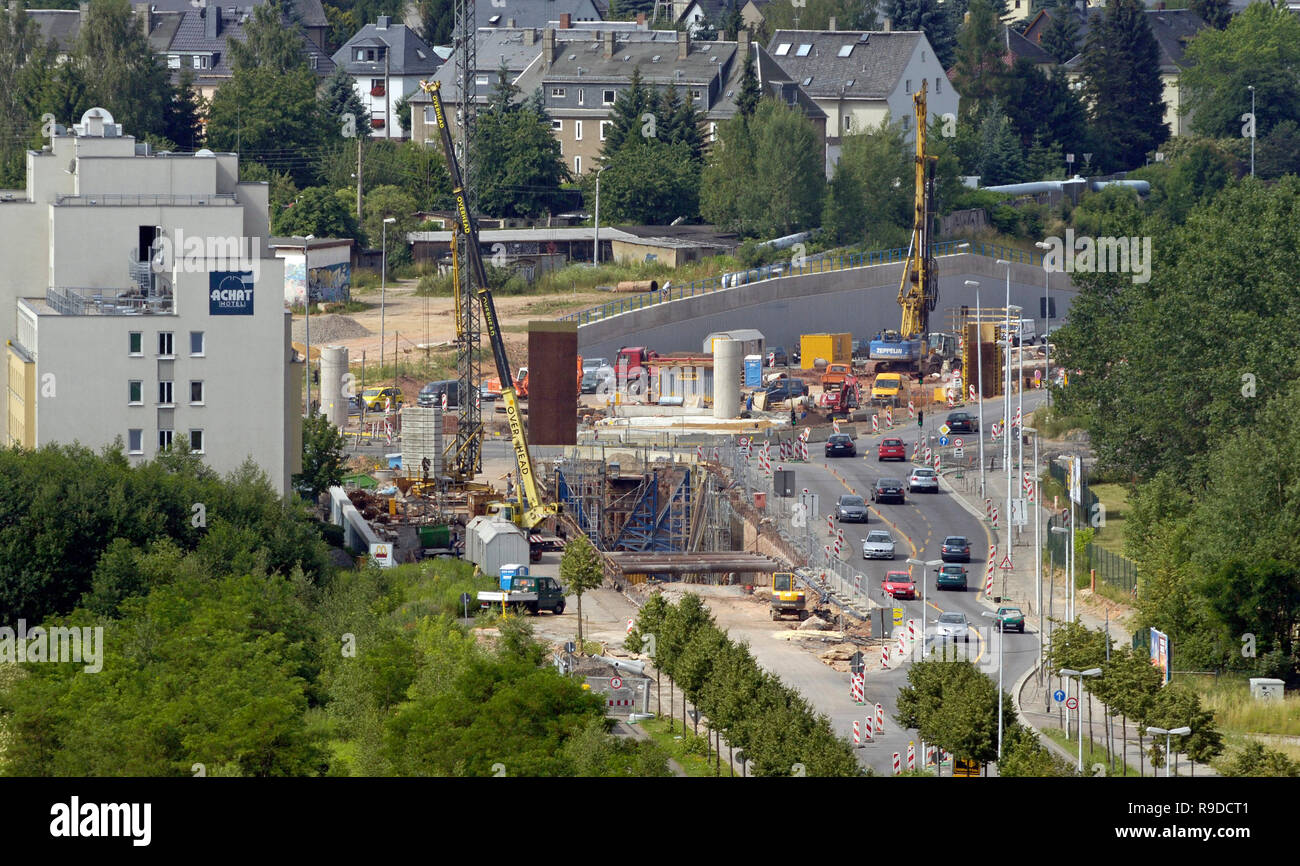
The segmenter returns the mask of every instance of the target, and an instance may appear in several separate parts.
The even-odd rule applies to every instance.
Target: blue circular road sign
[[[1065,701],[1066,695],[1064,691],[1057,689],[1053,694],[1053,699],[1059,703]]]
[[[949,445],[949,440],[947,436],[941,436],[938,443],[942,446],[946,446]]]

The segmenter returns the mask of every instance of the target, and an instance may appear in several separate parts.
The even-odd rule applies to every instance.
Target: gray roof
[[[761,88],[770,96],[788,105],[800,108],[806,117],[813,119],[824,119],[828,116],[815,101],[764,48],[755,45],[758,64],[758,77]],[[736,78],[736,88],[740,88],[740,79]]]
[[[885,99],[893,92],[923,34],[919,31],[900,31],[882,32],[777,30],[766,47],[777,62],[813,97],[836,97],[843,93],[846,97],[861,99]],[[842,57],[838,54],[844,46],[851,46],[849,55]],[[802,45],[811,46],[804,57],[798,54]],[[790,46],[784,54],[779,51],[782,45]]]
[[[184,18],[184,12],[156,12],[152,18],[152,28],[148,36],[150,46],[155,53],[167,53]]]
[[[40,29],[42,42],[54,41],[59,52],[66,53],[74,47],[79,32],[81,17],[79,10],[27,9],[26,14]]]
[[[228,40],[246,41],[243,24],[250,12],[246,9],[213,6],[203,10],[195,9],[183,13],[167,51],[171,53],[213,53],[217,59],[209,68],[193,70],[195,84],[215,84],[230,77],[233,73],[227,45]],[[314,70],[319,77],[327,77],[335,68],[333,61],[316,47],[303,30],[298,30],[304,52],[309,57],[315,57]],[[206,36],[204,16],[219,9],[221,17],[221,28],[214,40]],[[179,78],[179,70],[172,70],[174,79]]]
[[[477,73],[493,75],[504,62],[513,82],[521,72],[541,55],[541,34],[529,27],[534,38],[532,44],[525,44],[525,28],[506,29],[483,28],[477,31],[476,46]],[[445,62],[431,78],[442,83],[443,100],[449,102],[460,102],[460,88],[454,62]],[[425,103],[432,101],[421,89],[410,97],[410,102]]]
[[[544,27],[549,22],[558,22],[562,13],[569,13],[573,22],[602,20],[604,16],[593,0],[509,0],[508,4],[496,7],[490,2],[476,2],[475,7],[476,27],[509,27],[509,21],[513,20],[516,27]]]
[[[383,74],[386,70],[393,75],[427,75],[436,72],[442,65],[441,58],[411,28],[399,23],[388,23],[385,29],[379,29],[378,24],[367,24],[342,46],[333,56],[334,63],[344,67],[347,72],[354,75]],[[389,46],[390,52],[387,67],[384,61],[353,61],[352,48],[380,44]]]
[[[1189,9],[1173,10],[1145,9],[1149,23],[1160,50],[1159,71],[1163,73],[1175,73],[1184,66],[1184,56],[1187,42],[1200,31],[1208,26],[1197,13]],[[1076,7],[1070,10],[1078,22],[1078,44],[1082,48],[1095,20],[1104,10],[1093,8],[1085,11]],[[1042,10],[1041,21],[1035,17],[1036,26],[1026,30],[1028,35],[1041,38],[1055,13],[1055,8]],[[1081,55],[1077,55],[1064,65],[1067,69],[1076,70],[1081,64]]]
[[[605,59],[602,41],[593,34],[588,44],[569,45],[546,70],[543,77],[546,82],[583,81],[624,81],[629,77],[633,68],[639,66],[642,78],[648,85],[687,84],[706,84],[722,77],[728,69],[736,51],[737,43],[717,41],[711,42],[691,41],[686,59],[678,59],[677,31],[660,31],[672,35],[672,41],[622,40],[616,35],[613,56]]]
[[[594,231],[589,227],[563,227],[559,228],[518,229],[486,229],[479,232],[480,243],[498,242],[507,243],[542,242],[551,241],[590,241]],[[423,242],[450,243],[453,233],[449,231],[427,231],[423,232],[408,232],[407,237],[408,242]],[[624,231],[602,225],[600,232],[602,240],[635,240],[636,236]]]
[[[329,27],[321,0],[292,0],[299,20],[304,27]],[[133,6],[149,6],[156,12],[191,12],[197,7],[189,0],[130,0]],[[261,5],[268,0],[229,0],[229,5],[247,9]]]
[[[1053,56],[1036,43],[1026,38],[1020,33],[1008,26],[1004,28],[1003,40],[1007,50],[1014,59],[1024,58],[1035,64],[1046,64],[1055,65],[1057,61]]]

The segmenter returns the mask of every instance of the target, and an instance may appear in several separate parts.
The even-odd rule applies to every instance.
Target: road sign
[[[1075,697],[1071,697],[1066,700],[1066,708],[1072,710],[1077,709],[1078,705],[1078,701]]]
[[[953,454],[954,458],[959,460],[964,459],[964,449],[960,447],[956,447]]]
[[[1053,696],[1053,700],[1058,703],[1064,702],[1066,695],[1063,690],[1058,689],[1054,691]]]
[[[892,610],[892,619],[894,625],[902,625],[904,613],[904,609],[900,607],[894,607]]]
[[[945,423],[938,428],[941,435],[946,436],[950,431],[951,433],[951,428]]]
[[[863,672],[864,666],[864,658],[862,653],[859,651],[852,656],[850,661],[851,673],[857,674]]]
[[[1027,500],[1023,497],[1012,498],[1011,520],[1012,524],[1021,527],[1026,526],[1028,522],[1027,505]]]
[[[576,644],[571,641],[565,643],[565,652],[569,654],[573,654],[576,650]]]
[[[623,686],[623,682],[621,678],[616,676],[610,679],[610,684],[611,688],[616,689],[621,689]]]
[[[950,441],[946,435],[939,438],[939,444],[942,446],[948,446]]]
[[[1009,570],[1013,568],[1012,562],[1009,553],[1006,553],[1003,560],[998,567],[1005,570]]]
[[[962,448],[964,445],[964,440],[960,438],[954,438],[953,443],[956,448]]]
[[[799,502],[807,510],[806,517],[810,520],[815,520],[819,518],[819,495],[805,491],[799,495]]]

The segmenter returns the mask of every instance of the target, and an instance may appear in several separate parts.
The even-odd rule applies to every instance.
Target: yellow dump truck
[[[816,359],[824,359],[828,364],[837,363],[852,364],[852,335],[848,333],[803,334],[800,339],[800,363],[802,369],[814,369]]]

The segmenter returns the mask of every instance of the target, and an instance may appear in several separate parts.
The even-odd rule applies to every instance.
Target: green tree
[[[997,685],[968,661],[925,660],[912,665],[908,671],[908,685],[899,690],[896,720],[903,728],[916,728],[922,739],[948,751],[960,759],[987,762],[997,759],[998,717]],[[1007,699],[1003,722],[1004,729],[1014,724],[1014,710]]]
[[[757,78],[755,67],[757,60],[757,55],[753,54],[745,62],[742,74],[740,90],[736,98],[736,106],[738,114],[747,122],[755,113],[762,94]]]
[[[251,17],[243,24],[244,40],[231,40],[227,42],[232,67],[237,71],[244,69],[261,68],[284,74],[307,66],[308,62],[300,32],[296,27],[286,25],[293,9],[286,0],[270,0],[253,8]]]
[[[1046,749],[1039,741],[1037,734],[1022,725],[1016,724],[1005,730],[1002,759],[998,763],[998,776],[1002,778],[1023,777],[1071,777],[1076,775],[1075,768]]]
[[[322,187],[311,187],[302,191],[293,203],[273,214],[273,230],[277,235],[287,237],[304,237],[310,234],[319,237],[360,239],[361,235],[351,210],[329,189]]]
[[[1019,182],[1024,179],[1026,171],[1021,143],[1010,121],[1001,111],[998,101],[994,100],[979,127],[978,142],[974,166],[984,186]]]
[[[1156,697],[1163,686],[1163,674],[1151,664],[1146,650],[1123,647],[1111,653],[1110,660],[1102,663],[1102,675],[1097,682],[1104,683],[1108,714],[1120,716],[1123,735],[1123,747],[1119,755],[1127,755],[1127,724],[1130,719],[1137,724],[1140,749],[1143,743],[1143,732],[1154,712]]]
[[[1300,128],[1294,120],[1283,120],[1276,124],[1268,135],[1258,141],[1256,159],[1256,172],[1259,177],[1265,179],[1274,179],[1285,174],[1300,175]]]
[[[1241,747],[1235,750],[1225,759],[1214,766],[1221,775],[1236,777],[1300,777],[1300,762],[1292,761],[1282,752],[1267,748],[1257,741],[1249,740]]]
[[[865,218],[866,210],[864,189],[852,171],[844,170],[842,161],[837,166],[835,176],[829,185],[822,218],[822,228],[831,243],[837,245],[847,245],[859,242],[867,224]]]
[[[77,113],[95,105],[110,108],[116,122],[122,124],[126,134],[142,137],[147,135],[162,136],[173,93],[166,70],[159,62],[132,11],[128,0],[91,0],[78,34],[76,46],[69,63],[77,68],[87,88]]]
[[[502,68],[487,111],[480,114],[473,149],[479,187],[479,206],[487,214],[511,217],[540,215],[554,209],[560,185],[571,177],[563,161],[559,142],[552,133],[549,117],[532,102],[518,103],[518,90],[508,79],[506,70]]]
[[[1031,147],[1036,136],[1040,137],[1046,147],[1072,153],[1089,152],[1086,111],[1084,105],[1063,74],[1048,76],[1036,65],[1024,58],[1018,58],[1007,75],[1000,82],[998,97],[1002,105],[1017,107],[1008,117],[1023,148]],[[1063,159],[1057,163],[1063,171],[1065,165]]]
[[[1066,0],[1057,0],[1054,10],[1050,14],[1051,21],[1041,39],[1041,47],[1060,64],[1064,64],[1079,53],[1079,23],[1074,11],[1073,5]]]
[[[803,0],[796,6],[789,0],[775,0],[763,8],[764,25],[768,35],[780,29],[826,30],[829,26],[829,19],[835,16],[838,30],[877,30],[879,0],[868,0],[864,2],[853,2],[849,0]],[[736,4],[743,8],[743,1]]]
[[[608,159],[616,153],[631,139],[644,137],[645,131],[653,129],[658,125],[654,115],[655,103],[653,90],[645,85],[637,64],[630,73],[628,86],[618,91],[610,117],[611,124],[606,130],[606,136],[602,148],[602,159]]]
[[[1095,161],[1098,167],[1115,170],[1137,167],[1169,137],[1169,127],[1164,121],[1165,107],[1159,69],[1159,48],[1141,0],[1115,0],[1107,6],[1089,32],[1082,54],[1083,93],[1090,106],[1090,117],[1098,151]]]
[[[355,87],[355,80],[341,64],[325,81],[322,87],[320,98],[321,119],[323,123],[333,123],[341,131],[344,126],[344,116],[351,113],[353,120],[353,126],[356,137],[369,138],[371,134],[371,128],[368,121],[369,113],[365,107]],[[351,148],[354,154],[356,148]]]
[[[1218,30],[1225,30],[1232,17],[1230,3],[1226,0],[1190,0],[1189,8],[1202,18],[1207,24]]]
[[[857,188],[860,215],[849,214],[834,224],[822,223],[824,227],[845,238],[844,242],[888,246],[906,242],[911,230],[913,215],[912,164],[914,149],[899,126],[882,120],[879,127],[843,137],[841,155],[828,199],[827,214],[833,215],[832,203],[838,195],[843,202],[848,191],[842,187],[837,194],[835,184]]]
[[[365,195],[364,210],[364,231],[370,244],[386,245],[386,260],[389,268],[409,263],[411,259],[411,248],[406,236],[419,228],[419,221],[415,214],[418,208],[415,200],[406,189],[396,186],[381,186],[372,189]],[[391,224],[385,224],[384,220],[391,218],[396,221]]]
[[[578,640],[580,645],[583,639],[582,597],[585,592],[599,587],[604,581],[604,569],[598,553],[590,541],[586,536],[578,535],[567,542],[560,566],[560,576],[568,593],[576,594],[578,606]]]
[[[601,196],[602,218],[610,223],[622,222],[634,224],[666,224],[679,217],[694,218],[698,212],[699,171],[687,145],[659,143],[652,139],[633,139],[608,160],[601,173]],[[584,180],[584,187],[594,188],[594,174]]]
[[[1223,752],[1223,738],[1215,726],[1213,713],[1203,708],[1197,693],[1177,684],[1170,684],[1161,689],[1155,696],[1148,723],[1153,726],[1169,730],[1185,727],[1191,728],[1192,734],[1175,736],[1171,740],[1171,746],[1175,751],[1185,753],[1195,762],[1208,763]],[[1163,767],[1167,759],[1164,740],[1158,735],[1153,737],[1150,753],[1153,767]]]
[[[956,33],[965,9],[956,3],[945,3],[938,0],[885,0],[885,16],[892,20],[893,29],[897,31],[924,31],[939,61],[945,69],[952,68],[956,54]]]
[[[417,0],[416,6],[420,21],[419,34],[423,40],[431,46],[451,44],[454,25],[454,10],[452,0]]]
[[[1250,4],[1223,30],[1209,29],[1201,31],[1187,46],[1186,57],[1189,66],[1179,77],[1185,93],[1184,111],[1191,115],[1192,129],[1198,133],[1214,137],[1240,137],[1244,135],[1241,115],[1251,111],[1251,86],[1255,87],[1256,137],[1266,137],[1275,125],[1285,120],[1300,121],[1300,22],[1287,9],[1264,4]]]
[[[316,96],[316,74],[305,64],[283,73],[269,65],[249,66],[236,69],[230,80],[221,86],[213,98],[207,128],[208,145],[218,150],[238,152],[242,158],[257,161],[272,169],[286,169],[299,185],[309,185],[315,174],[315,166],[295,154],[314,152],[328,128],[331,132],[336,128],[332,119],[327,125],[322,122]]]
[[[330,487],[341,484],[346,459],[344,435],[324,414],[311,413],[303,424],[303,471],[293,476],[294,485],[313,502]]]
[[[581,777],[626,777],[639,778],[672,776],[668,763],[668,754],[654,741],[639,741],[611,736],[608,729],[614,720],[592,718],[579,733],[569,738],[564,745],[564,755],[572,766],[574,775]]]
[[[1001,43],[1001,28],[989,0],[971,0],[967,20],[958,31],[955,73],[953,85],[962,96],[963,113],[978,116],[980,107],[1001,89],[1000,81],[1007,74],[1003,56],[1006,50]]]

